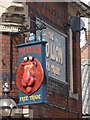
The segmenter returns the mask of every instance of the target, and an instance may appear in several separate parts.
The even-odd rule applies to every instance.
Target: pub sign
[[[33,104],[42,103],[48,102],[46,100],[46,88],[47,76],[46,65],[46,61],[45,57],[46,57],[45,47],[47,42],[43,41],[38,41],[29,43],[23,44],[21,44],[17,45],[18,49],[18,67],[19,65],[16,77],[16,83],[19,90],[19,102],[18,106]]]

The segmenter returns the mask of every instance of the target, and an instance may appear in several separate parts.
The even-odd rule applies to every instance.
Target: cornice
[[[24,15],[25,17],[25,9],[23,5],[24,4],[19,3],[15,3],[11,1],[13,0],[10,1],[12,2],[7,3],[5,6],[5,2],[1,2],[0,5],[0,9],[1,11],[1,6],[4,10],[0,12],[2,12],[0,15],[0,32],[17,32],[20,27],[24,26],[25,20]],[[3,7],[4,5],[4,8]]]
[[[0,25],[0,32],[18,32],[18,29],[21,27],[13,25],[12,26],[8,25],[7,25]]]

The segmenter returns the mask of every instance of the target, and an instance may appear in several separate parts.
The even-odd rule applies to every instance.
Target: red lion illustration
[[[24,57],[24,59],[18,68],[17,74],[16,77],[16,82],[18,89],[24,93],[28,94],[29,95],[30,95],[39,89],[44,79],[44,72],[40,62],[35,58],[31,56],[27,56],[29,57]]]

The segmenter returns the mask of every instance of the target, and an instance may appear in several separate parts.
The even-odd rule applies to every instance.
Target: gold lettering
[[[30,96],[30,100],[33,100],[34,101],[38,99],[41,99],[41,95],[40,94],[38,95],[34,95]]]
[[[22,101],[23,102],[28,101],[28,96],[23,96],[25,97],[20,97],[20,101]]]

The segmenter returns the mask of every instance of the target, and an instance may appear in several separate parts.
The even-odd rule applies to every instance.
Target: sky
[[[86,3],[87,5],[90,0],[81,0],[81,1]]]

